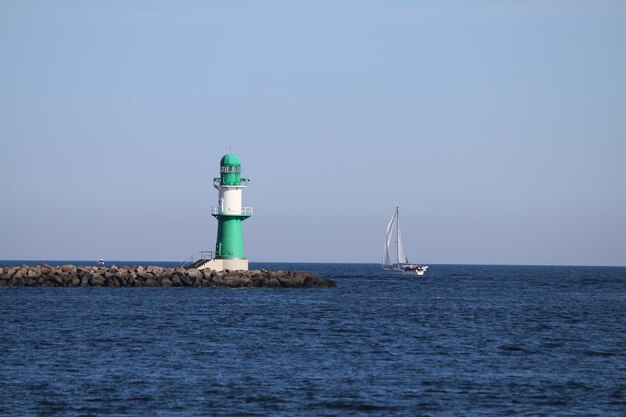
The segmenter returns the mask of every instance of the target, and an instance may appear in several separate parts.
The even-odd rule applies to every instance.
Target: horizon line
[[[426,263],[430,266],[485,266],[538,267],[597,267],[620,268],[626,268],[626,265],[574,264],[535,264],[481,263]],[[67,259],[63,260],[43,259],[0,259],[0,264],[5,263],[17,264],[21,262],[36,263],[45,263],[47,262],[71,264],[72,262],[89,263],[97,264],[97,260],[83,260],[75,259],[71,260]],[[331,262],[309,261],[257,261],[247,260],[251,263],[265,263],[288,264],[327,264],[346,265],[350,264],[357,265],[381,265],[377,262]],[[181,265],[189,261],[172,260],[168,261],[162,260],[113,260],[104,262],[107,264],[137,264],[144,265],[152,263],[179,263]]]

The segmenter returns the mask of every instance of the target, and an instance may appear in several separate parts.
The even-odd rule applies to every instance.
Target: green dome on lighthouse
[[[239,158],[234,154],[229,154],[231,153],[224,155],[221,160],[220,163],[221,166],[229,165],[234,166],[240,166],[241,164]]]

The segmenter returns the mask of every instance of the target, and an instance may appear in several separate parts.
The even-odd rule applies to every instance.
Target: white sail
[[[408,260],[402,243],[401,236],[399,220],[399,208],[397,208],[396,211],[397,238],[397,262],[398,266],[404,264],[408,264]]]
[[[390,220],[386,232],[385,244],[384,248],[382,261],[382,265],[387,266],[391,265],[392,263],[390,252],[389,250],[393,232],[393,227],[394,221],[396,217],[397,212],[394,212],[394,214]]]

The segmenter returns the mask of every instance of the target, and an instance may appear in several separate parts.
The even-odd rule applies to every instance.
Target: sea
[[[47,288],[0,287],[0,416],[508,416],[626,416],[626,267],[432,265],[425,276],[382,272],[376,264],[325,264],[251,263],[251,268],[308,270],[337,282],[336,289],[224,288]],[[150,263],[172,267],[176,263]],[[5,260],[0,266],[15,264]]]

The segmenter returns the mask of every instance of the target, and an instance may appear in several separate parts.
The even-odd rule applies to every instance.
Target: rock
[[[60,275],[63,273],[54,273],[56,274],[49,275],[49,277],[47,281],[51,283],[55,286],[64,286],[64,276]]]
[[[164,287],[171,287],[173,285],[172,281],[168,278],[166,277],[161,280],[160,285]]]
[[[265,280],[265,286],[268,287],[276,288],[277,287],[281,287],[280,281],[275,277],[271,277],[269,280]]]
[[[114,275],[111,275],[111,276],[105,279],[105,285],[108,287],[119,287],[120,285],[117,279]]]
[[[192,278],[201,278],[203,275],[201,271],[196,269],[191,269],[187,270],[187,275]]]
[[[150,266],[145,270],[155,276],[156,276],[160,275],[163,271],[163,268],[156,266]]]
[[[145,271],[142,273],[138,273],[137,275],[145,280],[146,279],[150,278],[154,278],[154,274],[150,272]]]
[[[250,278],[241,276],[236,276],[231,275],[223,278],[223,283],[228,287],[234,288],[237,287],[244,287],[251,286],[251,282]]]
[[[304,278],[303,282],[303,286],[306,288],[310,288],[315,287],[315,281],[313,277],[309,276],[308,276]]]
[[[178,287],[183,285],[181,279],[179,275],[173,275],[171,279],[172,285],[176,287]]]
[[[90,286],[103,286],[105,282],[105,278],[99,275],[95,275],[88,280]]]
[[[193,280],[192,278],[186,275],[184,275],[179,278],[184,286],[192,286]]]
[[[148,277],[143,284],[145,286],[150,286],[148,287],[156,286],[158,285],[157,281],[152,277]]]
[[[293,288],[302,287],[305,279],[305,276],[301,274],[301,275],[282,274],[276,277],[276,278],[280,283],[282,287],[288,287]]]
[[[76,272],[76,266],[72,265],[64,265],[60,267],[60,268],[62,272],[70,274],[74,272]]]

